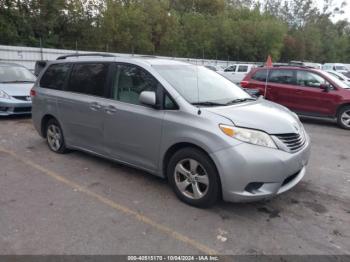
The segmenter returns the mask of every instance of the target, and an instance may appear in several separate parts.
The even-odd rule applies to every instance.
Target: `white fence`
[[[0,45],[0,61],[17,63],[23,65],[29,69],[34,71],[35,62],[39,60],[55,60],[58,56],[77,53],[82,54],[95,53],[97,52],[82,51],[59,49],[42,48],[32,47],[8,46],[4,45]],[[187,58],[165,57],[159,57],[160,58],[174,59],[176,60],[183,61],[195,64],[211,65],[215,65],[228,66],[229,64],[236,63],[233,61],[212,60],[198,59]],[[132,54],[110,53],[119,56],[133,56]],[[98,53],[103,53],[102,51]]]

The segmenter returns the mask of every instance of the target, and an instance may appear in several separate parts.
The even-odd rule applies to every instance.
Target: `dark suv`
[[[267,99],[283,105],[295,112],[301,115],[332,118],[336,118],[339,125],[343,128],[350,130],[350,87],[332,75],[324,71],[320,70],[302,67],[275,67],[271,68],[261,67],[252,70],[241,82],[241,87],[246,88],[259,89],[261,94]]]

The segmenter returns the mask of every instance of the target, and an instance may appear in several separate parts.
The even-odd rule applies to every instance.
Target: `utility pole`
[[[43,60],[43,51],[42,44],[42,40],[41,36],[39,40],[40,46],[40,60]]]
[[[204,46],[202,49],[202,64],[204,64],[205,55]]]

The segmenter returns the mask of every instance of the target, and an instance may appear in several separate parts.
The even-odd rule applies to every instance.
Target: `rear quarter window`
[[[67,78],[70,70],[71,66],[70,64],[52,64],[54,65],[50,65],[43,75],[40,81],[40,87],[57,90],[63,90]]]

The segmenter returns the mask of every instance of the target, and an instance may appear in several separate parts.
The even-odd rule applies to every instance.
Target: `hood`
[[[4,91],[6,93],[11,96],[29,96],[31,88],[34,86],[34,83],[0,83],[0,90]]]
[[[264,131],[270,134],[274,134],[295,133],[299,129],[300,123],[299,118],[286,108],[277,104],[261,99],[256,100],[258,101],[241,104],[238,104],[230,106],[225,107],[205,108],[209,111],[215,113],[231,120],[236,126],[243,127],[260,130]]]

